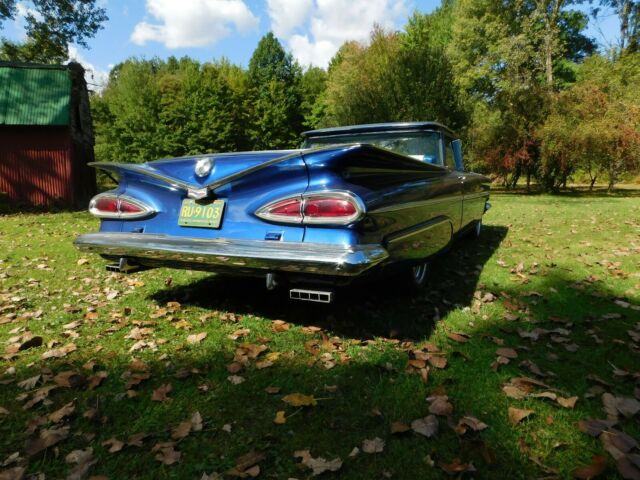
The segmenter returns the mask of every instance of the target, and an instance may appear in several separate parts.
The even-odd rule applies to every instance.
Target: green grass
[[[43,472],[47,478],[65,477],[70,467],[63,459],[71,450],[92,447],[97,461],[91,472],[112,478],[200,478],[203,472],[224,472],[236,465],[236,458],[255,448],[265,453],[260,478],[310,478],[311,472],[297,467],[293,452],[308,448],[313,456],[344,460],[340,472],[322,474],[327,478],[445,478],[438,464],[458,458],[475,466],[478,478],[531,478],[549,475],[540,464],[568,478],[574,468],[590,463],[593,454],[604,454],[599,442],[578,431],[579,419],[605,417],[599,396],[585,397],[593,383],[586,376],[593,373],[610,382],[613,394],[633,395],[633,380],[613,376],[613,366],[637,373],[640,355],[626,332],[640,322],[640,312],[614,303],[617,299],[640,305],[640,202],[635,198],[494,195],[481,240],[462,239],[445,255],[434,261],[430,286],[424,293],[409,296],[391,279],[378,284],[339,291],[339,301],[330,306],[288,302],[283,295],[265,293],[262,281],[222,278],[202,273],[157,269],[126,276],[105,273],[103,260],[78,253],[70,244],[76,235],[95,230],[98,222],[85,213],[13,214],[0,217],[0,341],[4,350],[10,339],[28,330],[44,338],[45,345],[19,352],[14,358],[0,359],[0,405],[10,412],[0,416],[0,463],[13,452],[21,452],[30,473]],[[391,435],[391,422],[408,422],[428,415],[428,395],[445,391],[454,407],[452,422],[468,413],[489,424],[485,431],[458,436],[441,416],[439,433],[431,440],[411,433]],[[74,370],[90,375],[82,366],[91,359],[109,375],[98,388],[60,388],[52,391],[45,403],[24,411],[19,382],[41,372],[43,386],[59,371]],[[28,459],[24,452],[28,421],[49,414],[74,399],[77,409],[67,421],[72,433],[55,447]],[[566,396],[579,396],[575,409],[564,409],[543,399],[509,399],[500,388],[513,376],[534,376],[518,362],[529,359],[550,375],[543,380]],[[282,352],[271,367],[257,370],[254,360],[241,374],[246,381],[236,386],[227,380],[235,348],[244,342],[268,345],[268,352]],[[176,443],[183,459],[175,465],[161,465],[150,450],[158,442],[170,440],[171,430],[199,410],[205,427]],[[407,371],[408,349],[422,347],[427,340],[446,352],[448,367],[431,370],[427,383]],[[569,328],[578,350],[572,353],[545,335],[536,342],[520,338],[518,330]],[[137,397],[126,396],[127,370],[133,356],[150,364],[151,377],[137,387]],[[123,440],[139,431],[151,434],[142,447],[108,453],[102,442],[113,437]],[[494,371],[491,367],[497,346],[490,337],[500,337],[506,347],[518,348],[518,358]],[[157,348],[128,353],[135,340],[125,338],[135,326],[152,328],[146,339],[155,341]],[[42,360],[48,342],[75,343],[78,349],[62,358]],[[377,436],[387,441],[383,453],[348,456],[353,448]],[[320,399],[317,406],[298,409],[282,402],[283,395],[300,392]],[[314,339],[336,364],[329,370],[304,346]],[[510,406],[535,410],[535,414],[518,425],[511,424],[506,413]],[[151,402],[152,391],[166,383],[173,385],[170,402]],[[629,435],[640,438],[637,418],[619,424]],[[77,338],[67,338],[62,326],[78,319]],[[452,342],[446,333],[458,331],[472,336],[467,343]],[[291,416],[283,426],[272,423],[279,409]],[[181,307],[160,317],[153,313],[177,301]],[[272,320],[289,322],[289,331],[273,332]],[[187,343],[188,334],[207,332],[201,344]],[[483,444],[495,455],[495,462],[488,462],[481,453]],[[240,329],[250,329],[248,336],[234,340],[228,336]],[[518,320],[505,320],[505,313],[515,305]],[[197,369],[189,378],[176,378],[176,371]],[[489,291],[497,298],[492,302],[477,301]],[[82,415],[92,407],[99,413],[91,420]],[[608,476],[615,478],[615,463],[609,458]],[[265,392],[268,386],[281,387],[278,395]],[[570,327],[551,321],[556,317],[572,323]],[[603,319],[609,312],[622,315],[617,319]]]

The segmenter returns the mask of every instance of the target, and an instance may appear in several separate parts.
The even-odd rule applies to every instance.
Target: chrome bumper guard
[[[186,265],[194,269],[216,270],[216,268],[290,272],[345,276],[356,276],[385,260],[390,255],[381,245],[340,245],[292,242],[222,239],[208,239],[137,233],[105,233],[82,234],[73,243],[79,250],[99,254],[110,257],[123,257],[137,261],[143,265],[158,266]]]

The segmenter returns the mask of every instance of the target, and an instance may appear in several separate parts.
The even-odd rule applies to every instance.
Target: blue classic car
[[[334,294],[333,287],[381,275],[401,274],[411,287],[419,288],[426,282],[429,259],[447,248],[456,237],[464,233],[480,235],[483,215],[489,207],[489,178],[464,170],[461,145],[451,130],[433,121],[349,126],[304,132],[304,143],[300,150],[212,154],[162,160],[142,164],[96,163],[91,165],[118,176],[118,188],[93,197],[88,210],[101,220],[100,232],[82,235],[74,241],[79,250],[96,253],[117,263],[107,266],[111,271],[130,272],[143,268],[166,267],[213,271],[225,274],[265,276],[267,289],[285,284],[292,299],[330,303]]]

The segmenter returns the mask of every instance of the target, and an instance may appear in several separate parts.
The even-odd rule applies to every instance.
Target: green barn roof
[[[5,63],[0,63],[0,125],[68,125],[71,89],[71,78],[69,70],[63,66],[24,65]]]

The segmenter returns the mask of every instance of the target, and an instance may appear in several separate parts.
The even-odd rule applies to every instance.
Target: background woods
[[[414,13],[402,31],[389,31],[375,26],[367,43],[345,42],[325,69],[300,65],[271,32],[261,38],[246,69],[223,58],[202,63],[190,58],[130,58],[112,68],[106,87],[91,98],[96,135],[96,158],[101,161],[142,162],[164,157],[223,151],[292,148],[299,146],[299,134],[306,129],[368,122],[435,120],[451,126],[463,136],[467,165],[490,175],[508,188],[533,182],[546,191],[558,191],[570,181],[607,183],[611,189],[618,181],[637,179],[640,167],[640,2],[632,0],[507,0],[498,3],[491,0],[445,0],[432,14]],[[94,0],[37,0],[26,17],[26,40],[22,43],[1,40],[0,59],[56,63],[64,59],[71,43],[82,44],[99,30],[107,19],[105,10]],[[616,44],[600,51],[586,33],[589,13],[597,18],[605,13],[618,17],[620,30]],[[20,2],[0,0],[0,22],[14,18]]]

